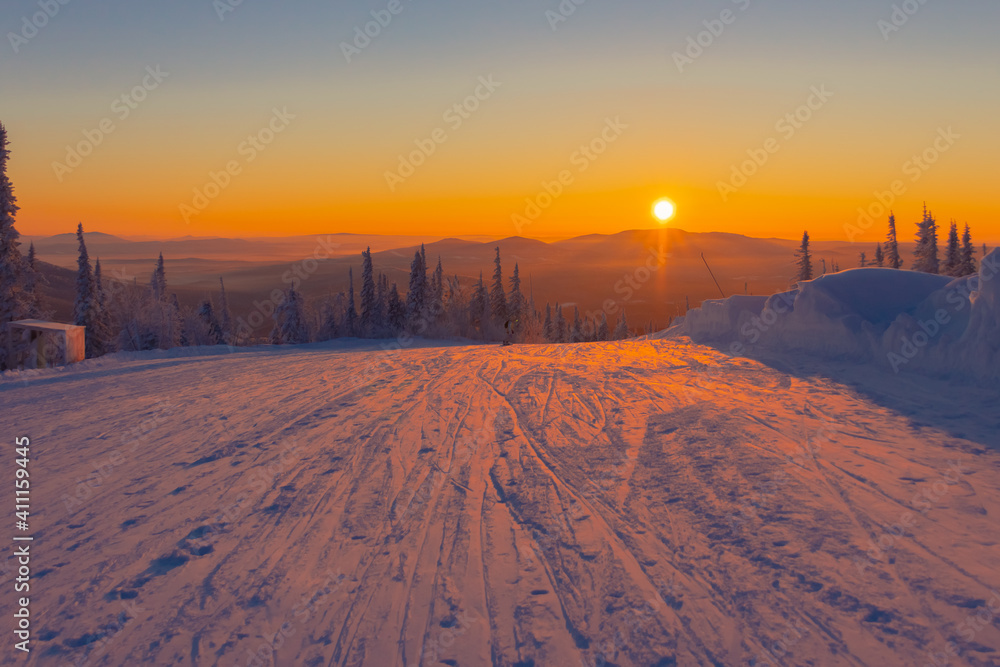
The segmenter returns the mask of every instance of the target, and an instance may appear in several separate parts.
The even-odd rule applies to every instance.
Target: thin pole
[[[725,294],[714,275],[705,257],[704,253],[701,253],[701,256],[705,264],[708,269],[710,274],[715,282],[723,298],[727,298]]]

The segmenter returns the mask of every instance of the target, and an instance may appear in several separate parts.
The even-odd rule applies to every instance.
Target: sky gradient
[[[3,5],[0,114],[11,139],[10,173],[21,208],[17,228],[28,235],[70,232],[79,220],[92,231],[169,236],[283,235],[338,232],[561,237],[655,226],[649,207],[660,196],[678,203],[676,225],[689,231],[721,231],[792,238],[808,227],[814,238],[874,242],[884,235],[884,216],[859,227],[859,208],[879,212],[876,194],[898,189],[893,204],[907,241],[925,199],[940,219],[971,223],[978,240],[1000,240],[1000,206],[994,192],[1000,109],[998,22],[1000,7],[995,1],[927,2],[890,33],[894,3],[854,0],[832,3],[749,0],[692,3],[588,0],[564,18],[558,1],[401,0],[392,15],[389,1],[340,3],[185,0],[175,2],[69,1],[34,34],[23,23],[40,11],[37,1],[13,0]],[[388,23],[368,44],[345,57],[344,46],[372,19],[374,10]],[[702,53],[679,67],[674,55],[702,36]],[[410,160],[420,141],[431,155]],[[83,142],[84,157],[67,156]],[[401,170],[400,158],[420,166]]]

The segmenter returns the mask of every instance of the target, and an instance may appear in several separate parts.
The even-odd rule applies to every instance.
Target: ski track
[[[876,404],[844,384],[816,376],[791,375],[702,347],[665,340],[566,346],[428,347],[392,353],[319,346],[141,362],[45,374],[0,383],[4,431],[32,436],[33,651],[26,659],[7,650],[2,664],[115,665],[531,665],[747,665],[771,648],[773,665],[924,665],[954,641],[960,655],[951,664],[1000,665],[1000,624],[981,624],[970,639],[964,623],[1000,591],[1000,458],[997,451]],[[916,407],[933,392],[899,384],[892,398],[900,406]],[[914,522],[880,552],[872,548],[909,512]],[[962,422],[962,395],[947,398]],[[71,508],[64,502],[79,490],[87,497]]]

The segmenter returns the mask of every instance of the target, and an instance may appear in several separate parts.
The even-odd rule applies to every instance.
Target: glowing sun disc
[[[671,200],[663,198],[657,201],[653,207],[653,216],[663,224],[673,218],[676,212],[676,206]]]

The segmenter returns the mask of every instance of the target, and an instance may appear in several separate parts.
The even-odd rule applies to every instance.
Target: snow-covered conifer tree
[[[940,273],[940,268],[938,246],[938,228],[936,220],[925,204],[922,219],[918,224],[917,243],[914,255],[914,270],[934,274]]]
[[[362,252],[363,263],[361,297],[360,332],[361,337],[371,337],[375,334],[376,322],[376,288],[370,246],[366,251]]]
[[[624,340],[630,337],[630,333],[627,321],[626,313],[623,309],[615,329],[613,337],[614,340]]]
[[[978,271],[977,263],[974,255],[975,253],[972,241],[971,230],[968,224],[965,224],[962,240],[960,275],[963,276],[972,275]]]
[[[521,290],[521,282],[519,274],[519,267],[516,262],[511,281],[511,288],[507,305],[507,315],[511,322],[515,336],[519,336],[524,329],[529,315],[524,296]]]
[[[82,223],[79,223],[77,231],[78,247],[78,269],[76,283],[76,296],[74,304],[73,315],[74,324],[86,327],[85,336],[85,345],[87,359],[99,355],[96,323],[98,307],[96,301],[96,292],[93,272],[85,242]]]
[[[801,244],[797,252],[797,263],[798,269],[797,280],[802,281],[812,280],[813,276],[813,269],[810,248],[810,240],[808,231],[804,231]]]
[[[397,284],[393,282],[389,290],[387,301],[387,322],[390,335],[397,336],[402,332],[405,326],[406,318],[406,306],[399,293]]]
[[[569,335],[568,328],[561,305],[558,302],[555,307],[554,332],[555,330],[555,342],[562,343],[567,343]]]
[[[210,299],[206,299],[202,303],[198,310],[198,316],[203,324],[206,335],[205,345],[218,345],[223,343],[223,332],[219,321],[216,316]]]
[[[952,220],[950,224],[948,240],[945,253],[945,259],[943,267],[943,273],[948,276],[957,277],[961,277],[962,260],[958,229],[956,221]]]
[[[342,329],[346,337],[358,336],[358,322],[355,299],[355,294],[353,278],[353,268],[349,266],[349,282],[348,297]]]
[[[24,268],[24,284],[25,304],[24,317],[32,319],[38,319],[42,318],[42,303],[40,291],[40,283],[41,277],[37,267],[37,263],[34,245],[30,243],[27,257]]]
[[[491,320],[494,326],[498,330],[503,330],[505,324],[508,319],[507,306],[507,301],[503,281],[500,253],[499,247],[495,248],[496,253],[494,261],[495,267],[493,278],[492,287],[489,295],[489,299],[491,310]]]
[[[886,264],[889,268],[898,269],[902,267],[903,263],[899,253],[896,225],[896,220],[894,214],[890,213],[888,228],[887,239],[885,247],[885,260]]]
[[[228,345],[234,345],[232,326],[232,318],[229,306],[223,278],[220,276],[219,280],[220,284],[220,297],[219,320],[220,329],[222,334],[222,342]]]
[[[422,333],[426,328],[426,323],[424,319],[426,308],[425,298],[427,294],[426,275],[426,269],[424,265],[424,258],[425,254],[422,247],[421,251],[416,251],[411,264],[410,277],[406,303],[407,311],[407,329],[414,333],[418,332]]]
[[[444,294],[444,288],[443,267],[441,257],[439,256],[432,280],[431,298],[433,303],[436,304],[435,309],[439,312],[443,312]]]
[[[602,311],[597,331],[597,341],[608,341],[610,338],[610,329],[606,312]]]
[[[305,317],[303,300],[298,291],[293,287],[289,287],[282,302],[276,309],[274,317],[275,323],[271,338],[273,344],[300,344],[309,342],[310,337]]]
[[[25,307],[23,291],[23,279],[24,261],[19,249],[19,233],[14,226],[16,214],[18,210],[12,184],[7,173],[7,165],[9,154],[6,128],[0,122],[0,369],[7,368],[7,323],[21,319],[25,316]]]
[[[569,342],[576,343],[582,342],[584,339],[583,325],[581,320],[578,306],[574,306],[574,315],[569,335]]]

